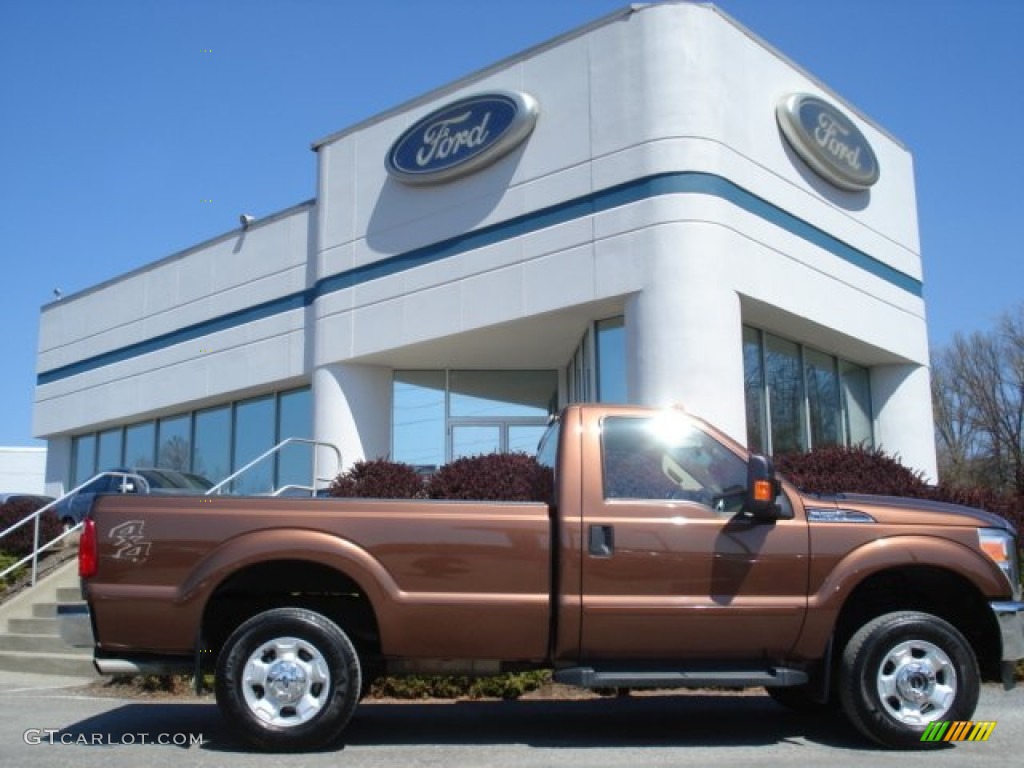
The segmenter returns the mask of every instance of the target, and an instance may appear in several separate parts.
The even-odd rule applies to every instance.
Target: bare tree
[[[1024,302],[1014,310],[1003,314],[994,330],[955,336],[951,344],[937,353],[933,363],[933,399],[941,474],[946,482],[956,485],[980,485],[1024,494]]]

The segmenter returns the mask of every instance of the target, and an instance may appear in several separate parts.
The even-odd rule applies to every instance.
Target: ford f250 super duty
[[[312,748],[341,734],[371,679],[384,674],[486,674],[549,667],[559,682],[602,688],[764,686],[778,702],[796,708],[839,706],[862,733],[886,746],[925,746],[920,736],[933,720],[971,720],[983,678],[1012,679],[1012,664],[1024,656],[1023,624],[1016,533],[1006,521],[984,511],[907,499],[847,495],[807,496],[775,476],[772,464],[699,420],[679,412],[587,404],[566,408],[541,441],[539,460],[554,471],[554,494],[549,503],[101,495],[83,526],[79,562],[97,669],[106,675],[214,671],[216,699],[226,719],[250,742],[264,749]]]

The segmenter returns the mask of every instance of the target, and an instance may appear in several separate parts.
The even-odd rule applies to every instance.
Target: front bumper
[[[989,604],[996,618],[1002,638],[1002,661],[1016,661],[1024,659],[1024,603],[1013,601],[998,601]]]
[[[1002,675],[1004,686],[1008,689],[1014,687],[1016,678],[1016,670],[1017,662],[1024,658],[1024,603],[1015,601],[999,601],[990,603],[990,607],[996,619],[1000,631],[1002,643]]]

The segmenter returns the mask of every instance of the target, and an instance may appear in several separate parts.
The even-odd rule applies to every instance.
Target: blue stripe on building
[[[389,276],[594,214],[644,200],[672,194],[702,194],[720,198],[787,231],[861,269],[917,297],[922,297],[922,283],[783,210],[720,176],[696,172],[671,172],[638,179],[460,235],[443,241],[322,278],[311,288],[188,326],[155,337],[40,373],[36,385],[44,385],[207,335],[310,305],[315,299],[377,279]]]

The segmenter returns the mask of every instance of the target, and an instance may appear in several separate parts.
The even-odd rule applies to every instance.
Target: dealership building
[[[850,103],[711,5],[683,2],[629,7],[317,142],[317,197],[262,219],[241,218],[241,227],[42,308],[33,431],[47,442],[46,488],[53,494],[112,466],[161,466],[192,470],[217,481],[288,436],[336,444],[345,462],[384,456],[427,468],[476,452],[532,450],[550,415],[569,402],[596,401],[683,406],[760,452],[778,453],[834,443],[877,445],[934,478],[935,469],[927,338],[912,156],[906,148]],[[262,463],[238,488],[251,493],[309,481],[313,449],[298,443]],[[316,474],[325,479],[338,469],[332,452],[320,448]]]

